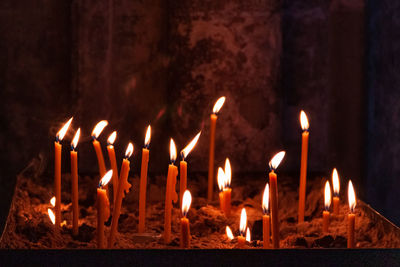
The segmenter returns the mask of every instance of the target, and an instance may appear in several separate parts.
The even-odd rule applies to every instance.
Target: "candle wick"
[[[145,144],[144,147],[145,149],[149,149],[149,144]]]
[[[93,135],[91,136],[93,141],[95,141],[97,139],[96,136]]]
[[[58,135],[56,135],[56,137],[55,141],[58,143],[60,143],[60,140]]]

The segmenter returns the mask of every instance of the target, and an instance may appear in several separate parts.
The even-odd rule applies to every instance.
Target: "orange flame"
[[[196,145],[201,133],[201,130],[186,147],[181,151],[182,159],[184,160],[192,150],[195,146]]]
[[[223,96],[224,97],[220,97],[215,103],[213,109],[213,113],[216,114],[219,112],[223,105],[225,101],[225,97]]]
[[[55,224],[55,216],[53,212],[49,207],[48,210],[48,215],[53,225]]]
[[[125,158],[127,159],[130,158],[134,150],[133,144],[130,142],[127,147],[125,154]]]
[[[326,181],[325,186],[324,198],[325,210],[329,210],[329,208],[331,204],[331,191],[329,181]]]
[[[280,151],[282,152],[277,153],[271,160],[269,163],[269,166],[271,170],[276,170],[279,165],[283,159],[285,155],[285,151]]]
[[[338,173],[336,168],[334,168],[332,174],[333,191],[335,196],[339,196],[340,185]]]
[[[59,131],[56,135],[56,137],[58,141],[62,141],[62,140],[64,137],[73,119],[73,117],[71,117],[64,125]]]
[[[264,194],[263,192],[262,205],[263,213],[265,214],[269,214],[269,184],[267,183],[265,187]]]
[[[54,195],[50,200],[50,204],[54,207],[55,207],[55,203],[56,199]]]
[[[171,163],[175,163],[176,157],[177,155],[176,146],[172,138],[170,140],[170,161]]]
[[[348,198],[349,206],[351,213],[354,213],[354,211],[356,204],[356,200],[354,188],[352,183],[350,179],[348,187]]]
[[[233,233],[232,232],[229,226],[226,226],[226,235],[227,237],[230,241],[234,239]]]
[[[251,242],[251,235],[249,227],[247,227],[246,234],[246,240],[247,242]]]
[[[309,124],[308,119],[305,112],[302,110],[301,109],[300,115],[300,119],[301,127],[303,131],[308,131],[309,127]]]
[[[146,148],[148,148],[150,143],[151,137],[151,126],[149,125],[146,132],[144,145],[145,145]]]
[[[111,179],[113,174],[113,170],[109,170],[103,177],[100,181],[99,183],[99,187],[103,187],[106,186]]]
[[[107,140],[107,144],[109,145],[113,145],[116,139],[117,135],[117,131],[113,131],[109,136]]]
[[[231,179],[232,175],[231,166],[230,162],[228,158],[226,158],[224,171],[225,175],[224,186],[225,188],[229,188],[231,184]]]
[[[79,127],[71,143],[71,146],[72,150],[75,150],[78,144],[80,136],[80,131],[81,131]]]
[[[240,228],[239,226],[240,234],[243,236],[245,234],[247,225],[247,216],[245,208],[243,208],[241,212],[240,223]]]
[[[219,190],[222,191],[224,189],[225,185],[225,174],[222,168],[220,167],[219,166],[218,171],[217,178]]]
[[[190,208],[191,202],[192,202],[192,198],[191,194],[189,190],[186,190],[183,195],[182,202],[182,213],[183,217],[187,217],[186,216]]]
[[[106,120],[101,120],[103,121],[98,122],[94,128],[91,135],[94,139],[97,139],[98,137],[106,126],[108,125],[108,121]]]

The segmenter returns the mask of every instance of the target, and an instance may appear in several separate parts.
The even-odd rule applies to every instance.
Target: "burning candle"
[[[151,136],[151,126],[149,125],[146,132],[145,138],[144,147],[142,150],[142,155],[141,172],[140,181],[139,204],[139,219],[138,232],[142,234],[145,230],[146,205],[146,201],[147,181],[148,165],[149,159],[149,147]]]
[[[61,142],[65,135],[73,119],[73,117],[69,119],[59,131],[56,136],[56,139],[54,143],[55,147],[55,161],[54,184],[54,192],[56,200],[55,207],[55,225],[58,229],[61,223],[61,155],[62,147]]]
[[[247,227],[246,232],[246,239],[245,237],[247,243],[248,241],[250,244],[251,240],[251,235],[249,227]]]
[[[323,232],[327,233],[329,231],[330,215],[329,209],[331,204],[331,191],[329,181],[327,181],[325,185],[324,196],[324,203],[325,209],[323,212]]]
[[[183,248],[189,248],[190,246],[190,232],[189,219],[187,218],[187,214],[189,210],[192,200],[191,193],[187,190],[183,193],[182,208],[181,228],[181,232],[180,247]]]
[[[218,114],[223,105],[225,101],[225,97],[220,97],[215,103],[213,108],[213,112],[210,117],[210,138],[209,157],[209,161],[208,182],[208,191],[207,198],[209,202],[211,201],[213,197],[214,169],[214,163],[215,141],[215,136],[216,124],[218,116]]]
[[[183,194],[185,191],[187,187],[187,163],[185,160],[188,155],[192,150],[195,146],[200,136],[201,132],[201,130],[186,147],[181,151],[180,156],[181,154],[180,169],[180,205],[182,208],[182,202]]]
[[[262,200],[263,218],[263,248],[269,248],[270,246],[270,224],[269,205],[269,184],[267,183],[265,188]]]
[[[229,241],[233,240],[234,238],[233,234],[229,226],[226,226],[226,235]]]
[[[269,173],[270,187],[271,212],[272,220],[272,239],[274,247],[275,248],[279,248],[279,231],[278,198],[277,176],[274,172],[277,168],[284,157],[286,152],[282,151],[281,151],[274,156],[269,163],[269,168],[270,166],[271,172]]]
[[[220,190],[219,194],[220,206],[221,211],[225,213],[224,200],[224,190],[223,192],[225,180],[225,175],[224,170],[220,167],[219,166],[218,171],[217,178],[219,190]]]
[[[335,215],[339,215],[339,210],[340,202],[339,195],[340,185],[338,173],[336,169],[337,168],[334,168],[332,174],[333,192],[333,212]]]
[[[72,192],[71,197],[72,199],[73,217],[72,223],[73,227],[73,235],[78,235],[78,222],[79,218],[78,189],[78,171],[77,152],[76,150],[78,143],[80,135],[80,128],[79,128],[76,133],[71,144],[71,150],[70,154],[71,160],[71,186]]]
[[[349,207],[350,211],[348,215],[348,234],[347,247],[350,248],[354,248],[355,246],[355,239],[354,235],[355,227],[355,216],[354,212],[356,204],[356,200],[355,193],[351,180],[350,179],[348,186],[348,197]]]
[[[113,170],[109,170],[103,177],[100,181],[97,190],[97,245],[99,249],[101,249],[105,248],[104,239],[104,224],[108,219],[110,215],[109,202],[109,200],[105,189],[104,188],[111,179],[113,174]]]
[[[97,139],[103,130],[108,124],[108,121],[104,120],[98,122],[94,128],[91,135],[93,140],[93,146],[95,150],[98,162],[100,177],[102,177],[105,175],[106,171],[105,164],[101,147],[100,143]]]
[[[125,153],[125,157],[123,160],[121,168],[120,176],[118,184],[118,189],[116,201],[114,207],[112,216],[112,220],[110,234],[108,242],[108,248],[112,248],[114,244],[114,238],[117,230],[118,222],[121,210],[122,200],[125,196],[125,193],[128,193],[131,186],[127,180],[128,178],[130,167],[130,163],[129,159],[133,152],[134,148],[132,144],[133,143],[129,143]]]
[[[224,176],[225,180],[224,178],[223,198],[224,202],[223,208],[224,207],[225,214],[227,217],[230,216],[231,210],[231,193],[232,189],[230,187],[231,183],[231,179],[232,175],[230,162],[228,158],[227,158],[225,162]]]
[[[240,226],[239,228],[240,234],[238,237],[238,247],[241,248],[245,245],[246,240],[245,237],[247,225],[247,216],[245,208],[242,208],[240,220]]]
[[[300,175],[299,199],[298,222],[300,223],[304,222],[305,199],[306,197],[306,185],[307,163],[308,146],[309,134],[309,125],[307,117],[303,109],[300,113],[300,117],[301,127],[303,131],[302,136],[301,162]]]
[[[176,147],[174,142],[171,137],[170,144],[170,162],[168,170],[166,189],[165,206],[164,229],[164,240],[167,245],[171,242],[171,218],[172,200],[175,204],[178,198],[177,194],[175,190],[176,182],[176,178],[178,174],[178,168],[174,165],[176,158]]]
[[[116,196],[117,198],[118,182],[118,171],[115,153],[114,145],[113,145],[115,141],[117,136],[117,132],[115,131],[108,137],[107,142],[107,149],[109,157],[111,168],[113,171],[112,183],[113,187],[113,203],[115,206]]]

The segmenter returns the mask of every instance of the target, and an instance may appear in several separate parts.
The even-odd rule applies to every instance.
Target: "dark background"
[[[104,142],[114,129],[118,131],[116,149],[120,160],[129,140],[133,141],[135,148],[133,173],[137,173],[146,126],[150,123],[153,129],[149,170],[153,173],[165,173],[167,166],[169,137],[174,138],[180,151],[201,128],[203,133],[197,146],[188,158],[190,171],[207,171],[209,115],[218,96],[225,95],[227,100],[219,116],[217,130],[216,163],[221,165],[226,157],[230,157],[234,172],[264,172],[270,157],[283,148],[288,154],[279,170],[297,176],[299,171],[301,133],[298,113],[304,108],[310,119],[309,171],[330,176],[333,167],[337,167],[341,176],[342,190],[347,190],[347,180],[352,178],[358,195],[395,223],[400,224],[400,210],[397,205],[400,182],[398,176],[400,169],[396,163],[400,155],[399,127],[396,123],[400,118],[399,35],[400,22],[397,18],[400,5],[388,0],[350,1],[311,0],[307,1],[274,0],[226,1],[194,1],[60,0],[20,1],[4,0],[0,3],[0,141],[2,149],[0,155],[0,221],[4,225],[17,174],[38,154],[47,164],[47,172],[51,177],[53,169],[53,142],[56,132],[70,116],[74,116],[72,130],[82,127],[83,135],[79,144],[79,168],[81,173],[93,173],[98,169],[89,136],[94,125],[103,118],[111,122],[99,139]],[[65,151],[74,133],[71,129],[66,137]],[[64,162],[64,171],[68,172],[68,163]]]

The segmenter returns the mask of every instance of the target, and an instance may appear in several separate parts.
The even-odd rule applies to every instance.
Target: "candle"
[[[215,103],[213,108],[213,112],[210,117],[210,138],[209,157],[209,161],[208,182],[208,191],[207,198],[209,202],[211,201],[213,197],[214,169],[214,162],[215,140],[215,136],[216,124],[218,116],[218,113],[222,107],[225,101],[225,97],[220,97]]]
[[[113,170],[109,170],[103,177],[100,181],[97,190],[97,246],[100,250],[105,248],[104,239],[104,224],[108,219],[110,215],[109,210],[110,212],[109,205],[109,200],[107,196],[106,190],[104,188],[110,180],[111,179],[113,174]]]
[[[351,180],[349,181],[348,190],[348,197],[349,207],[350,211],[348,215],[348,232],[347,247],[350,248],[354,248],[355,246],[355,239],[354,235],[355,227],[355,216],[354,211],[356,204],[356,200],[355,193]]]
[[[181,154],[180,169],[180,198],[179,196],[180,201],[180,205],[182,208],[182,202],[183,194],[185,191],[187,187],[187,163],[185,160],[188,155],[192,150],[195,146],[200,136],[201,132],[201,130],[186,147],[181,151],[180,156]]]
[[[332,174],[333,192],[333,212],[335,215],[339,215],[339,208],[340,204],[339,195],[340,185],[338,173],[336,169],[337,168],[334,168]]]
[[[112,183],[113,187],[113,204],[115,207],[116,196],[117,198],[118,182],[118,171],[115,153],[114,145],[113,145],[116,139],[117,133],[115,130],[108,138],[107,141],[107,149],[109,157],[111,168],[113,171]]]
[[[270,224],[269,205],[269,184],[267,183],[265,188],[262,200],[263,218],[263,248],[269,248],[270,246]]]
[[[187,214],[189,210],[191,204],[192,198],[190,193],[187,189],[183,194],[182,207],[181,230],[180,248],[189,248],[190,246],[190,234],[189,219],[187,218]]]
[[[327,181],[325,185],[324,199],[325,209],[323,212],[323,232],[327,233],[329,231],[330,215],[329,209],[331,204],[331,193],[329,181]]]
[[[230,187],[231,183],[231,179],[232,175],[230,162],[228,158],[227,158],[225,162],[224,177],[224,182],[223,197],[224,203],[223,207],[224,207],[225,214],[227,217],[230,216],[231,210],[231,193],[232,189]]]
[[[129,143],[125,153],[125,158],[123,159],[118,186],[117,196],[114,208],[113,210],[111,228],[108,243],[108,248],[112,248],[114,244],[114,238],[117,230],[118,222],[121,210],[122,200],[125,196],[125,193],[128,193],[131,186],[127,180],[128,178],[130,167],[130,163],[129,159],[133,152],[134,148],[132,144],[133,143]]]
[[[241,248],[244,246],[246,241],[245,236],[247,224],[247,216],[245,208],[242,208],[240,220],[240,226],[239,228],[240,234],[238,237],[238,247]]]
[[[218,171],[217,178],[219,190],[220,190],[219,194],[220,206],[221,211],[225,213],[224,202],[224,192],[223,192],[225,180],[225,175],[224,170],[220,167],[219,166]]]
[[[176,158],[176,147],[174,142],[171,137],[170,144],[170,162],[168,170],[166,189],[165,206],[164,229],[164,240],[167,245],[171,242],[171,220],[172,200],[175,204],[178,198],[177,194],[175,190],[176,182],[176,178],[178,174],[178,168],[174,165]]]
[[[62,147],[61,142],[65,135],[73,119],[73,117],[69,119],[59,131],[56,136],[56,141],[54,142],[55,148],[55,161],[54,184],[54,192],[56,200],[55,207],[55,225],[58,229],[61,223],[61,155]]]
[[[281,151],[274,156],[269,163],[269,168],[270,166],[271,172],[269,173],[270,187],[270,193],[272,224],[272,239],[274,248],[279,248],[279,226],[278,203],[278,195],[277,180],[277,176],[274,171],[275,171],[284,157],[286,152],[282,151]]]
[[[308,146],[309,132],[309,125],[307,117],[303,109],[300,113],[300,118],[301,126],[303,131],[302,136],[301,162],[300,175],[299,199],[298,222],[300,223],[304,222],[305,199],[306,197],[306,185],[307,163]]]
[[[93,140],[93,144],[96,154],[98,162],[100,177],[102,177],[105,175],[106,171],[103,155],[100,143],[97,139],[103,130],[108,124],[108,121],[104,120],[103,120],[99,122],[98,122],[94,128],[91,135]]]
[[[233,240],[234,238],[233,234],[229,226],[226,226],[226,235],[229,241]]]
[[[151,136],[151,126],[149,125],[146,132],[145,138],[144,147],[142,150],[141,175],[140,178],[139,205],[139,219],[138,232],[142,234],[145,230],[146,207],[146,202],[147,180],[148,167],[149,157],[149,147]]]
[[[78,170],[77,153],[76,148],[79,140],[80,134],[80,128],[79,128],[76,133],[71,144],[71,150],[70,154],[71,160],[71,186],[72,192],[71,197],[72,199],[73,217],[72,223],[73,227],[73,235],[78,235],[78,222],[79,218],[78,189]]]

